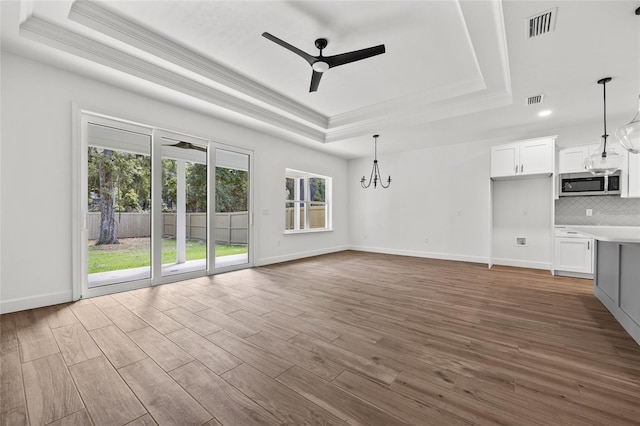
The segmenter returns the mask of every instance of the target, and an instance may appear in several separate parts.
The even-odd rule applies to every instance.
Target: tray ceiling
[[[544,131],[535,108],[523,106],[525,97],[545,92],[545,107],[555,107],[555,113],[547,122],[547,127],[575,124],[597,114],[600,100],[593,96],[593,111],[574,98],[590,91],[604,72],[620,82],[611,85],[613,98],[625,90],[638,91],[639,26],[629,2],[543,2],[453,1],[151,1],[3,2],[3,48],[37,56],[46,45],[50,59],[56,51],[62,59],[79,58],[144,80],[221,109],[226,116],[273,127],[280,134],[348,158],[364,155],[370,150],[370,134],[381,133],[403,140],[386,149],[404,149],[487,138],[518,126]],[[323,37],[330,41],[323,54],[332,55],[385,43],[385,54],[330,69],[324,75],[318,92],[308,93],[312,68],[300,57],[260,36],[265,30],[314,56],[318,53],[313,40]],[[557,31],[528,41],[525,29],[527,18],[552,7],[558,7]],[[603,21],[611,21],[606,32],[585,40],[577,38],[587,28],[596,28]],[[634,98],[610,107],[613,115],[636,103]],[[603,55],[600,59],[588,54],[593,50]]]

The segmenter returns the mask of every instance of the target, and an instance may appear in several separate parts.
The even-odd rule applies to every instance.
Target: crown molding
[[[24,37],[71,54],[78,57],[94,62],[166,87],[236,113],[277,127],[318,142],[325,142],[325,133],[308,125],[297,121],[239,98],[233,95],[211,87],[116,49],[110,47],[37,16],[32,16],[20,25],[19,34]]]
[[[385,117],[374,117],[340,128],[328,130],[326,137],[326,143],[336,142],[365,134],[374,126],[378,129],[395,127],[401,124],[405,126],[416,126],[431,122],[479,112],[489,109],[497,108],[513,104],[512,94],[509,88],[503,88],[493,91],[480,93],[472,99],[466,98],[458,98],[443,104],[432,104],[408,113],[389,115]]]
[[[356,125],[374,117],[377,119],[385,119],[402,118],[417,111],[426,111],[432,109],[435,102],[446,102],[446,100],[454,97],[458,97],[486,89],[486,85],[480,73],[478,77],[464,82],[445,86],[440,86],[436,89],[393,99],[370,106],[331,117],[329,120],[329,131],[336,130],[342,127],[346,127]]]
[[[326,128],[328,124],[328,118],[312,109],[305,106],[262,85],[249,78],[195,52],[188,47],[175,42],[132,21],[95,1],[83,0],[74,2],[71,7],[69,14],[70,19],[94,30],[186,69],[267,104],[308,122],[321,128]]]

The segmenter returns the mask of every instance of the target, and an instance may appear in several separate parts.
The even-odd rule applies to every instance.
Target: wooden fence
[[[248,212],[237,212],[235,213],[216,213],[215,217],[216,235],[216,243],[235,245],[246,245],[248,240]],[[118,238],[151,237],[151,218],[149,213],[124,213],[116,213],[116,218]],[[206,213],[186,213],[186,239],[206,240]],[[176,213],[163,213],[163,238],[175,238]],[[100,212],[90,212],[87,216],[89,239],[93,240],[98,238],[100,225]]]
[[[326,208],[323,204],[322,206],[311,206],[309,209],[309,215],[310,229],[324,228],[326,225]],[[286,227],[285,229],[289,230],[294,229],[294,208],[290,207],[285,209]],[[306,229],[305,223],[305,219],[304,210],[302,210],[300,220],[301,221],[300,225],[301,229]]]

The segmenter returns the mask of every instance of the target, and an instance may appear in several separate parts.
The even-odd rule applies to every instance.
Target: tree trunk
[[[116,184],[114,180],[113,150],[104,149],[101,160],[98,163],[98,169],[100,188],[100,210],[101,214],[100,227],[100,235],[95,245],[108,244],[119,244],[117,237],[117,228],[115,218]]]

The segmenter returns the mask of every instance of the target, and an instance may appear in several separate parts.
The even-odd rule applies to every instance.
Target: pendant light
[[[365,176],[362,176],[360,181],[362,188],[366,189],[370,187],[373,182],[374,189],[377,188],[379,182],[381,187],[387,189],[390,185],[391,180],[390,176],[388,177],[386,187],[383,183],[379,169],[377,158],[377,139],[380,135],[373,135],[374,139],[374,160],[370,177],[368,182],[365,186]]]
[[[629,152],[635,154],[640,154],[640,100],[639,103],[639,108],[637,113],[631,122],[617,129],[615,133],[621,145]],[[640,6],[635,11],[635,15],[640,15]]]
[[[613,148],[606,128],[606,83],[611,82],[611,77],[607,77],[597,81],[597,83],[603,85],[603,112],[604,133],[603,133],[598,151],[589,156],[585,160],[585,166],[590,173],[594,175],[603,176],[609,175],[617,171],[622,164],[623,159],[622,155],[618,154]]]
[[[621,145],[629,152],[635,154],[640,154],[640,99],[639,101],[639,110],[631,122],[617,129],[615,133]]]

